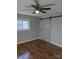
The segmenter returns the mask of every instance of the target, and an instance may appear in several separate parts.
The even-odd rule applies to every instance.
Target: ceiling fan
[[[52,9],[47,6],[51,6],[56,5],[54,3],[45,5],[40,5],[38,0],[34,0],[35,4],[36,5],[31,4],[30,6],[24,6],[27,7],[32,7],[34,9],[23,9],[26,10],[34,10],[33,14],[41,12],[44,13],[48,13],[44,10],[50,10]]]

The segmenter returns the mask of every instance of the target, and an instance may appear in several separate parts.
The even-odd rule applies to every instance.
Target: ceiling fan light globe
[[[36,10],[35,13],[39,13],[39,10]]]

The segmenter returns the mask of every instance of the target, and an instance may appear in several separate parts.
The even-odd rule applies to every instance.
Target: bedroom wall
[[[30,21],[30,30],[28,31],[17,31],[17,43],[20,43],[34,38],[38,38],[39,36],[39,20],[40,18],[39,17],[27,16],[18,14],[18,18],[20,18],[29,19]]]

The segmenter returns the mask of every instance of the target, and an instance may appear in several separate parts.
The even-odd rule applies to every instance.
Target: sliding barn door
[[[62,18],[60,17],[56,18],[52,18],[51,21],[51,38],[50,42],[52,42],[58,44],[60,46],[62,46]]]
[[[43,40],[48,41],[50,41],[50,20],[46,19],[45,20],[41,20],[40,23],[40,36]]]
[[[62,46],[62,18],[60,17],[56,18],[52,18],[51,20],[49,19],[45,19],[40,21],[40,36],[42,39],[52,43],[54,43],[60,46]]]

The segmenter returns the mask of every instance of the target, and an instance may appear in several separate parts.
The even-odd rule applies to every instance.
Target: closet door
[[[51,21],[51,38],[50,42],[56,43],[57,44],[61,46],[62,46],[62,18],[60,17],[58,18],[52,18]]]
[[[42,20],[40,22],[40,35],[42,39],[46,41],[50,41],[50,20],[46,19]]]

